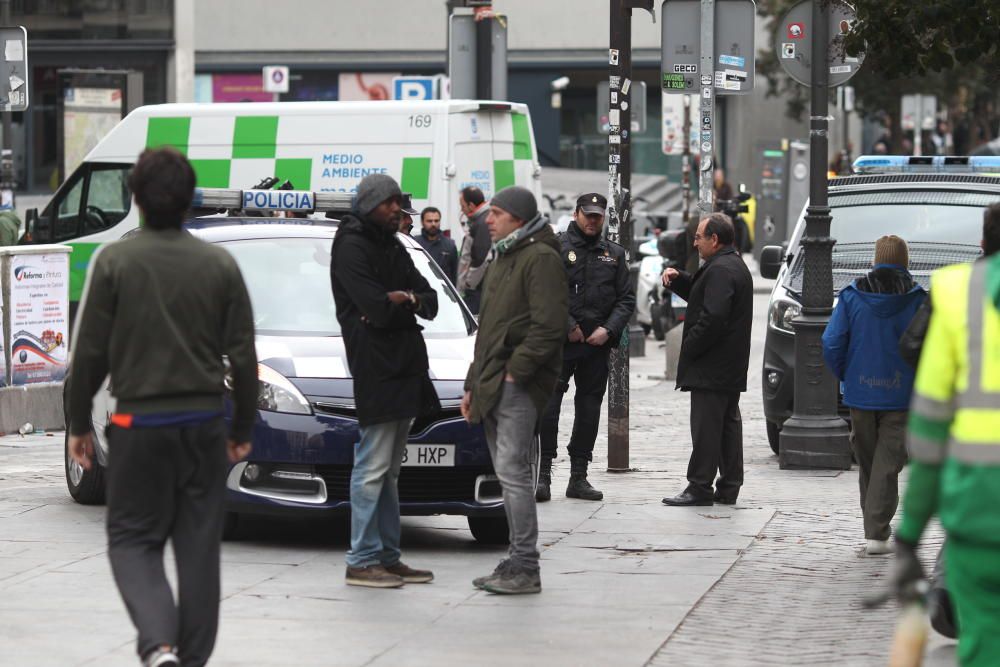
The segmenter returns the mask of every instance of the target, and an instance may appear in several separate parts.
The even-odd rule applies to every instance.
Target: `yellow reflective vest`
[[[922,351],[916,378],[910,416],[908,446],[912,459],[936,465],[948,458],[964,464],[1000,466],[1000,315],[990,288],[1000,284],[1000,256],[993,256],[968,265],[949,266],[934,272],[931,279],[932,317]]]

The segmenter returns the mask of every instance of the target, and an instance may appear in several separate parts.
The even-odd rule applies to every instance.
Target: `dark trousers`
[[[227,465],[224,424],[221,417],[195,426],[128,429],[113,426],[108,430],[110,454],[107,491],[107,527],[110,561],[116,584],[138,633],[137,651],[141,657],[161,644],[177,647],[181,663],[187,667],[205,666],[212,652],[216,638],[220,592],[220,544],[224,510]],[[175,603],[164,569],[163,551],[169,537],[176,558],[179,604]]]
[[[473,315],[478,315],[479,313],[481,298],[482,295],[481,288],[474,290],[465,290],[463,294],[463,299]]]
[[[898,507],[898,477],[907,462],[905,441],[908,411],[870,411],[851,408],[851,443],[859,468],[859,491],[866,539],[887,540],[891,533],[890,523]]]
[[[719,478],[716,489],[720,494],[730,497],[735,497],[743,483],[743,451],[741,414],[739,408],[740,393],[691,389],[691,429],[693,448],[687,474],[689,492],[701,498],[712,496],[716,473],[718,470]]]
[[[569,456],[573,459],[583,459],[590,463],[599,427],[601,408],[608,381],[609,350],[605,348],[592,348],[581,353],[569,353],[564,358],[562,370],[555,390],[547,405],[541,424],[541,454],[543,459],[555,459],[557,452],[558,427],[563,396],[568,391],[570,379],[574,379],[576,386],[574,424],[568,448]]]

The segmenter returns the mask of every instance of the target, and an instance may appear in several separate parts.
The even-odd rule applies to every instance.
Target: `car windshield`
[[[839,207],[833,201],[831,235],[840,243],[872,243],[883,235],[894,234],[909,242],[934,242],[978,245],[982,235],[983,211],[982,206],[962,206],[931,204],[887,204]]]
[[[231,241],[219,243],[232,254],[240,268],[251,299],[257,333],[267,335],[336,336],[341,334],[330,284],[330,238],[268,238]],[[439,309],[434,320],[417,319],[427,337],[445,337],[468,336],[475,326],[459,304],[458,297],[436,264],[420,249],[409,249],[416,267],[438,293]]]
[[[904,197],[914,197],[909,193],[881,193],[831,197],[832,218],[830,235],[837,240],[832,251],[831,265],[835,294],[871,269],[876,239],[891,233],[905,239],[909,248],[909,271],[916,282],[927,289],[932,271],[944,265],[974,261],[981,254],[980,241],[982,233],[983,207],[997,197],[965,193],[932,193],[926,196],[939,200],[947,197],[963,199],[963,203],[938,201],[919,203],[905,202]],[[785,280],[786,289],[796,294],[802,293],[805,269],[805,253],[800,252],[795,255]]]

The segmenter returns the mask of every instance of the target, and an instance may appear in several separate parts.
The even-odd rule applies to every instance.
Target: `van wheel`
[[[86,470],[70,456],[68,448],[69,430],[67,429],[64,441],[64,451],[65,475],[68,489],[72,498],[78,503],[86,505],[99,505],[105,503],[105,472],[95,456],[92,460],[91,470]]]
[[[235,541],[238,535],[239,521],[239,515],[235,512],[227,512],[225,514],[223,523],[222,538],[223,541]]]
[[[476,541],[482,544],[495,545],[505,545],[509,543],[509,528],[506,516],[467,516],[469,528]]]
[[[774,454],[779,454],[780,426],[777,424],[768,420],[766,422],[766,426],[768,441]]]

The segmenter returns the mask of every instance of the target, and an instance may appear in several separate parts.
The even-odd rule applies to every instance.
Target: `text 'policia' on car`
[[[351,379],[329,282],[332,242],[337,230],[336,220],[276,217],[273,210],[264,210],[265,217],[252,217],[258,198],[265,207],[277,201],[253,191],[198,189],[194,205],[213,214],[187,221],[186,228],[197,237],[225,248],[236,259],[250,295],[255,321],[260,386],[251,458],[232,466],[227,478],[227,536],[233,536],[239,513],[301,515],[344,514],[350,512],[350,477],[359,434]],[[477,540],[490,543],[506,543],[508,532],[500,486],[494,472],[482,427],[466,423],[459,410],[464,381],[472,356],[477,323],[446,276],[418,243],[403,234],[398,236],[419,270],[440,295],[437,318],[423,323],[431,376],[443,410],[430,419],[418,419],[411,428],[399,481],[401,513],[411,515],[452,514],[467,516],[471,532]],[[88,472],[66,456],[66,474],[69,492],[80,503],[97,503],[104,499],[104,472],[110,455],[104,429],[115,407],[107,381],[94,400],[92,422],[96,452],[96,463]],[[285,209],[300,215],[327,209],[329,217],[350,206],[350,194],[283,191]],[[215,210],[240,210],[240,217],[226,217]],[[390,397],[405,402],[407,396]]]
[[[832,219],[830,236],[837,240],[831,252],[834,294],[870,270],[876,239],[890,233],[904,239],[909,247],[910,273],[918,284],[928,289],[931,271],[946,265],[973,261],[981,256],[982,208],[1000,200],[1000,157],[900,156],[862,156],[854,162],[855,175],[830,180],[828,193]],[[804,234],[807,202],[787,244],[763,248],[759,266],[763,277],[777,279],[770,297],[762,374],[764,410],[769,444],[778,453],[780,429],[793,412],[795,364],[795,341],[792,320],[800,314],[805,262],[800,242]],[[840,406],[841,416],[847,417],[846,407]]]

